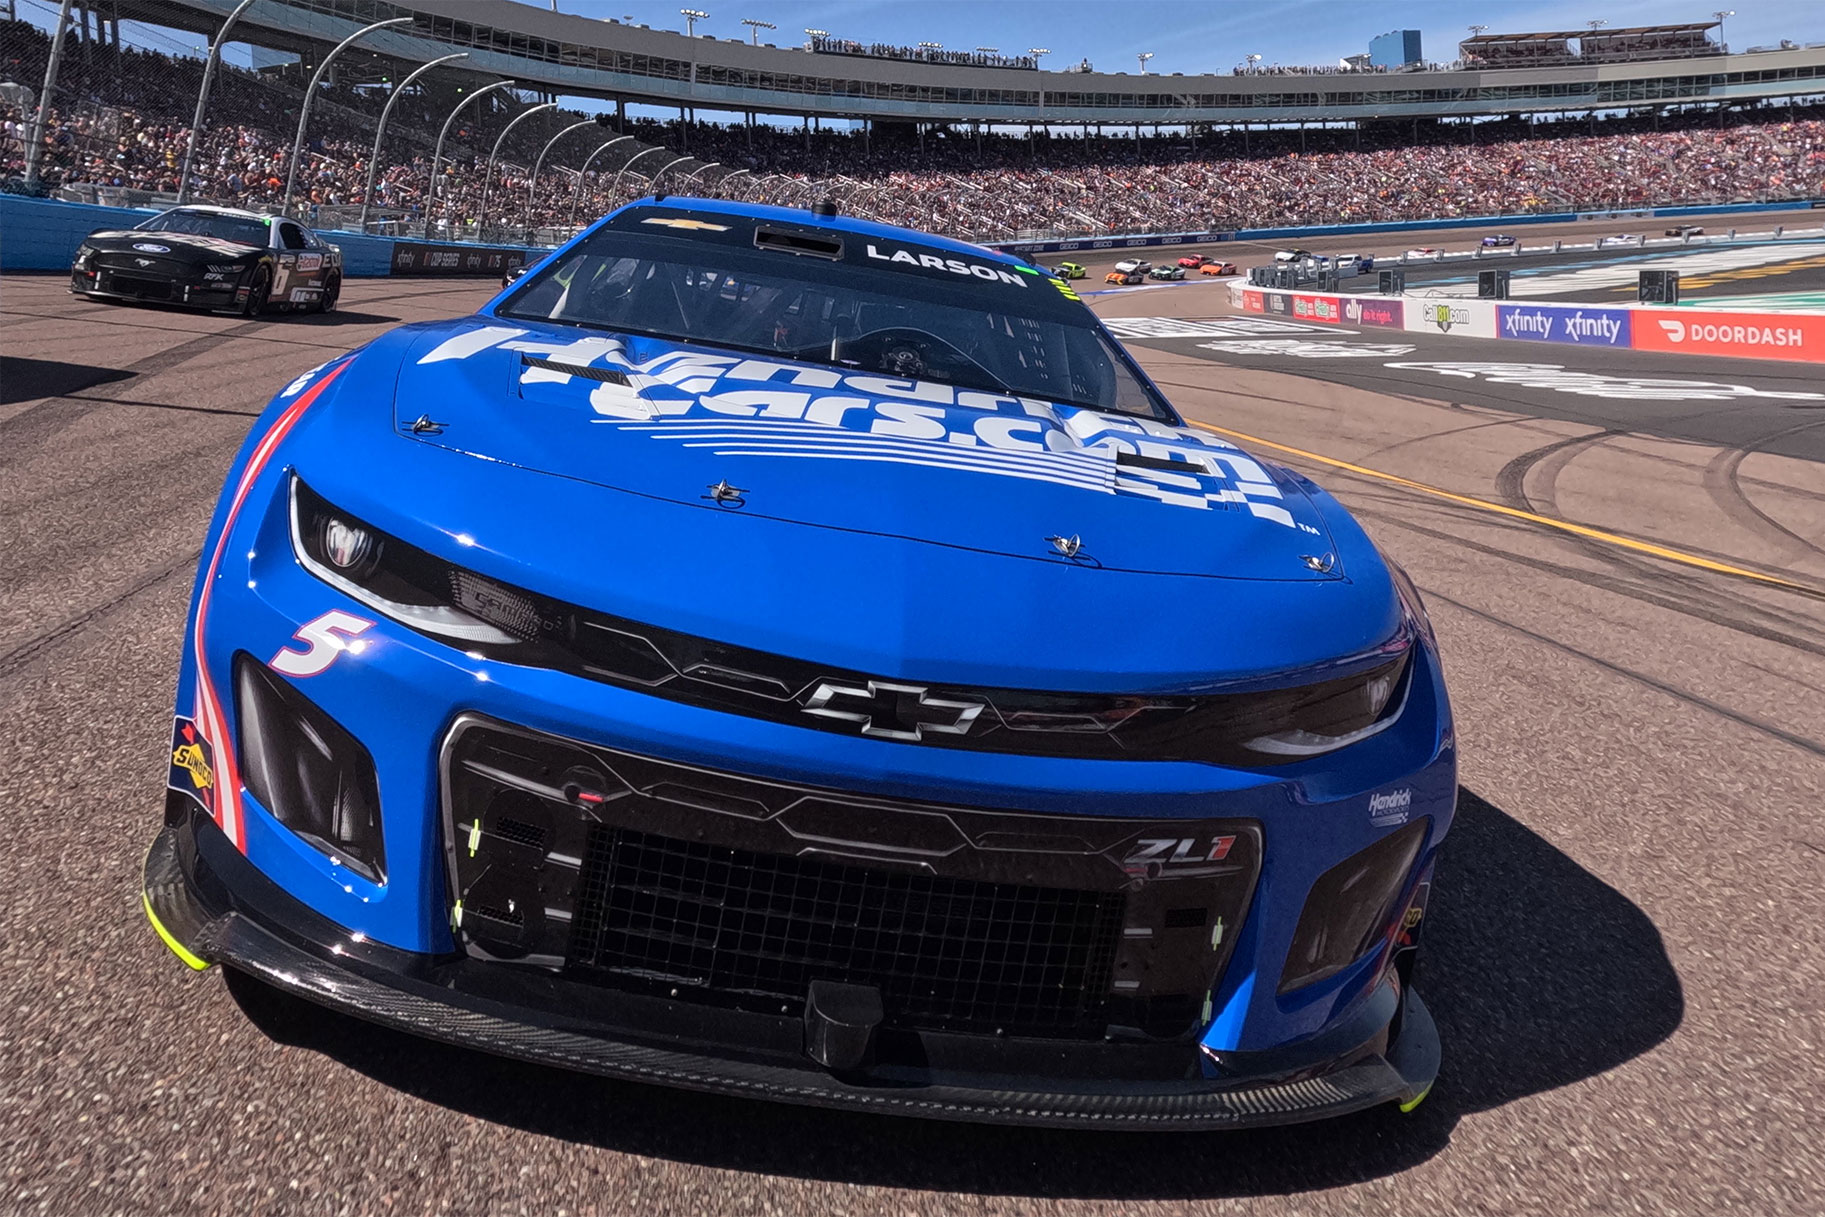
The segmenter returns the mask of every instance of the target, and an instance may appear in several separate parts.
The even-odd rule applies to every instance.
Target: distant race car
[[[1625,233],[1603,237],[1599,242],[1599,247],[1612,246],[1638,245],[1642,243],[1644,239],[1640,234],[1629,234]]]
[[[1702,226],[1689,224],[1672,226],[1664,230],[1664,235],[1670,237],[1684,237],[1704,234],[1705,230]]]
[[[1188,270],[1199,270],[1210,260],[1202,255],[1194,254],[1182,257],[1178,261],[1178,265]]]
[[[1482,237],[1481,246],[1485,248],[1514,246],[1517,240],[1514,236],[1506,234],[1495,234]]]
[[[1151,269],[1152,264],[1146,260],[1135,258],[1131,258],[1116,262],[1114,269],[1119,272],[1127,273],[1144,274]]]
[[[1294,249],[1277,251],[1274,255],[1274,261],[1280,263],[1290,263],[1310,260],[1314,257],[1308,250],[1294,248]]]
[[[1122,285],[1132,285],[1141,283],[1145,281],[1145,273],[1141,271],[1125,271],[1119,268],[1108,272],[1105,276],[1104,282]]]
[[[1418,247],[1406,251],[1405,256],[1409,258],[1422,257],[1435,257],[1441,255],[1443,251],[1436,247]]]
[[[1185,267],[1178,265],[1159,265],[1150,269],[1147,276],[1151,279],[1169,281],[1183,280],[1185,276]]]
[[[1230,262],[1216,261],[1206,261],[1198,269],[1199,275],[1216,276],[1236,275],[1240,273],[1236,264]]]
[[[1057,277],[1067,280],[1078,280],[1086,278],[1087,272],[1083,265],[1070,261],[1064,261],[1059,263],[1054,272]]]
[[[529,264],[522,264],[508,267],[503,274],[501,284],[503,288],[509,287],[526,273],[529,268]]]
[[[327,312],[336,307],[343,279],[343,252],[294,220],[247,211],[213,206],[188,206],[166,211],[131,229],[92,231],[78,247],[71,268],[71,293],[97,299],[167,303],[254,316],[270,307]]]
[[[204,536],[176,677],[175,711],[141,892],[152,930],[188,968],[222,965],[299,998],[421,1037],[612,1078],[866,1113],[1147,1133],[1288,1123],[1422,1101],[1439,1071],[1440,1037],[1415,984],[1435,870],[1458,800],[1455,729],[1432,627],[1415,586],[1340,502],[1306,477],[1191,426],[1088,306],[1010,257],[939,236],[810,211],[674,196],[635,202],[598,221],[472,315],[387,329],[276,387],[233,463]],[[1455,918],[1511,915],[1474,882],[1452,895]]]

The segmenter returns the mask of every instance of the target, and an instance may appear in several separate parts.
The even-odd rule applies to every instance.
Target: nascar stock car
[[[1185,277],[1185,269],[1179,265],[1162,264],[1152,267],[1147,273],[1147,277],[1154,280],[1169,281],[1182,281]]]
[[[1203,276],[1226,276],[1235,275],[1240,273],[1238,266],[1233,262],[1206,260],[1201,263],[1198,268],[1198,273]]]
[[[132,229],[92,232],[80,243],[71,268],[71,293],[98,299],[164,302],[255,316],[270,306],[328,312],[335,308],[341,288],[343,262],[341,250],[292,220],[229,208],[197,205],[170,209]]]
[[[1147,277],[1146,271],[1140,270],[1125,270],[1118,267],[1105,274],[1104,283],[1129,286],[1144,283]]]
[[[424,1036],[606,1076],[877,1113],[1098,1128],[1211,1128],[1309,1119],[1424,1097],[1439,1067],[1437,1030],[1411,981],[1437,854],[1455,809],[1455,742],[1435,641],[1415,588],[1330,494],[1187,423],[1066,284],[977,246],[818,212],[659,196],[612,212],[468,318],[398,328],[282,386],[233,463],[203,550],[180,668],[164,818],[145,863],[144,908],[161,939],[192,968],[222,963],[306,999]]]
[[[1188,270],[1199,270],[1210,261],[1206,256],[1198,254],[1191,254],[1178,259],[1177,265]]]
[[[1504,248],[1516,246],[1516,238],[1508,234],[1493,234],[1484,236],[1479,243],[1482,248]]]
[[[1077,280],[1084,279],[1087,275],[1086,269],[1080,264],[1070,261],[1062,261],[1052,270],[1055,277],[1066,280]]]

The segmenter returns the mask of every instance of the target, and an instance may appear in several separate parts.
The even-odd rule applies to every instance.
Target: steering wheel
[[[898,327],[877,330],[843,344],[843,357],[864,367],[902,379],[924,379],[952,380],[966,367],[979,367],[969,356],[941,337],[913,327]]]

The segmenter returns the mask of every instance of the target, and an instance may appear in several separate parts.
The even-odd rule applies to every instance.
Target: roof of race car
[[[918,230],[874,222],[847,216],[820,216],[807,210],[716,199],[665,195],[638,199],[618,209],[592,227],[598,227],[621,212],[632,208],[656,205],[755,220],[767,220],[884,239],[910,240],[929,248],[954,252],[1012,267],[1032,265],[1002,251]]]
[[[159,214],[169,214],[173,212],[197,212],[230,216],[263,222],[270,222],[283,217],[243,209],[207,204],[188,204],[170,208]]]

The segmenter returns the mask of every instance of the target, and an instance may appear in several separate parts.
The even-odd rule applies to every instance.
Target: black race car
[[[336,306],[344,270],[341,250],[292,220],[222,207],[188,206],[169,210],[132,229],[99,231],[89,234],[79,246],[72,265],[71,293],[94,298],[163,302],[254,316],[270,306],[328,312]]]

